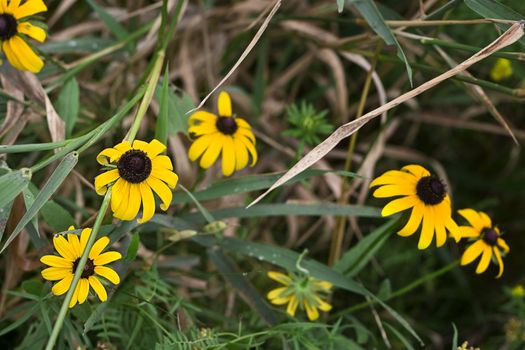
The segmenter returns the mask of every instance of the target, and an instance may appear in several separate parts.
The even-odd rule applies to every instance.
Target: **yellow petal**
[[[403,228],[398,231],[398,235],[406,237],[414,234],[420,225],[421,222],[423,217],[423,214],[425,206],[422,204],[417,204],[412,210],[411,214],[407,223]]]
[[[436,219],[435,227],[436,235],[436,246],[439,247],[443,246],[446,242],[447,238],[447,235],[444,224]]]
[[[228,176],[232,175],[235,169],[235,152],[233,140],[232,136],[225,136],[224,140],[222,152],[222,171],[225,176]]]
[[[317,280],[315,280],[310,283],[312,283],[320,289],[327,292],[333,287],[332,283],[325,281]]]
[[[157,139],[153,139],[149,144],[146,152],[148,156],[151,160],[152,159],[158,156],[158,155],[166,150],[166,146],[158,140]]]
[[[173,172],[169,170],[160,168],[156,169],[157,168],[153,168],[150,175],[164,182],[172,189],[176,187],[178,180],[178,176]]]
[[[71,268],[51,267],[44,269],[41,273],[44,279],[51,281],[55,281],[63,279],[72,274]]]
[[[90,285],[98,296],[101,301],[104,302],[107,300],[107,293],[105,288],[96,276],[90,276],[88,279]]]
[[[402,170],[407,171],[411,173],[417,177],[419,179],[423,177],[430,176],[430,172],[426,169],[423,167],[419,165],[407,165],[402,168]]]
[[[272,290],[267,294],[267,298],[270,299],[276,299],[281,297],[281,294],[287,290],[287,287],[281,287]]]
[[[18,56],[16,52],[14,52],[10,44],[10,40],[7,40],[2,42],[2,50],[6,57],[9,63],[15,68],[19,70],[25,70],[25,69],[24,65],[20,62]]]
[[[7,5],[7,0],[4,0],[0,1],[0,8],[3,9],[3,12],[13,13],[16,9],[20,6],[21,0],[11,0],[9,1],[9,5]]]
[[[332,308],[332,306],[326,302],[321,299],[320,297],[316,296],[315,295],[315,300],[317,304],[317,307],[321,310],[327,312],[331,310]]]
[[[86,228],[81,231],[80,240],[80,245],[82,253],[84,251],[92,231],[92,229],[90,228]]]
[[[307,316],[310,321],[314,321],[318,319],[319,317],[319,313],[316,307],[312,305],[306,300],[305,300],[303,304],[305,308],[307,315]]]
[[[27,0],[23,5],[15,9],[13,12],[14,17],[17,19],[28,17],[33,15],[39,13],[47,11],[47,8],[43,0]]]
[[[459,228],[455,221],[450,217],[446,222],[445,225],[446,229],[450,232],[450,236],[455,239],[456,243],[461,239]]]
[[[418,245],[418,249],[422,250],[428,248],[432,241],[434,235],[435,215],[435,211],[433,206],[426,206],[424,210],[423,219],[423,223],[422,230]]]
[[[292,282],[291,278],[288,276],[282,273],[274,271],[269,271],[267,274],[268,277],[286,286],[290,285]]]
[[[151,188],[160,198],[162,202],[160,208],[165,211],[168,210],[171,203],[173,194],[170,188],[163,182],[153,177],[149,177],[146,181]]]
[[[471,226],[459,226],[460,239],[461,238],[475,238],[479,236],[480,236],[480,232]]]
[[[55,235],[53,238],[53,243],[55,248],[60,255],[66,259],[70,261],[73,261],[80,257],[79,256],[75,254],[72,248],[69,243],[64,237],[59,235]]]
[[[89,284],[88,279],[84,278],[81,278],[78,283],[79,287],[78,298],[78,302],[79,304],[83,304],[86,300],[89,292]]]
[[[155,202],[152,190],[147,183],[139,183],[141,196],[142,197],[143,209],[142,217],[138,219],[138,223],[143,223],[149,221],[153,216],[155,212]]]
[[[247,138],[252,144],[255,144],[256,142],[255,136],[251,130],[243,128],[239,128],[235,134],[233,135],[236,136],[243,136]],[[237,118],[236,120],[238,120]]]
[[[461,209],[463,210],[458,210],[458,213],[468,221],[468,223],[478,231],[481,232],[485,226],[484,227],[483,221],[481,217],[478,212],[472,209]]]
[[[249,159],[249,157],[247,149],[243,142],[239,139],[239,137],[234,136],[233,139],[235,152],[236,164],[236,170],[238,171],[242,169],[247,166]]]
[[[209,168],[217,159],[223,147],[224,141],[228,136],[222,134],[217,132],[218,133],[208,136],[212,138],[210,145],[211,146],[207,148],[202,157],[199,165],[204,169]]]
[[[55,284],[52,288],[52,293],[57,296],[58,296],[62,295],[68,291],[71,285],[73,278],[73,274],[70,274]]]
[[[197,138],[192,144],[189,149],[188,154],[190,161],[194,161],[199,158],[210,145],[213,138],[208,135],[204,135],[204,136]]]
[[[391,170],[386,172],[372,181],[369,187],[373,187],[381,185],[396,184],[401,184],[406,183],[415,186],[417,182],[417,178],[413,174],[401,171]]]
[[[435,222],[434,223],[436,235],[436,247],[440,247],[444,245],[447,239],[447,235],[446,231],[445,226],[446,221],[450,218],[450,211],[446,207],[441,205],[436,205],[438,206],[434,206],[434,211],[435,216],[434,218]]]
[[[113,186],[111,201],[111,209],[114,214],[120,209],[122,203],[126,203],[128,199],[129,193],[129,183],[122,179],[118,179]]]
[[[488,267],[490,263],[492,255],[492,248],[486,245],[484,245],[483,249],[483,253],[480,261],[476,269],[476,274],[480,274],[487,270]]]
[[[389,216],[402,211],[406,210],[415,206],[418,204],[418,199],[414,196],[407,196],[402,198],[396,199],[388,203],[382,210],[381,215],[384,216]]]
[[[480,211],[479,214],[481,221],[481,222],[483,225],[483,227],[490,228],[492,227],[492,222],[489,216],[485,213]]]
[[[237,117],[235,119],[237,123],[240,128],[244,128],[250,130],[251,130],[251,126],[245,119]],[[253,142],[255,142],[254,140]]]
[[[298,301],[296,297],[295,296],[291,296],[290,300],[287,307],[287,312],[291,317],[295,316],[296,310],[298,306]]]
[[[4,43],[11,49],[9,51],[15,56],[18,63],[22,65],[24,70],[27,70],[34,73],[38,73],[43,68],[44,64],[42,60],[24,40],[20,37],[15,35]],[[5,52],[8,59],[10,63],[13,55],[9,56],[7,52]]]
[[[497,274],[496,278],[500,278],[502,275],[504,271],[504,266],[503,261],[500,254],[499,250],[497,247],[493,247],[493,252],[495,256],[498,263],[499,271],[498,276]]]
[[[201,136],[206,135],[217,133],[219,132],[215,124],[207,123],[200,123],[202,124],[191,126],[188,130],[188,132],[191,136],[193,138]]]
[[[105,278],[114,284],[119,284],[120,282],[120,278],[116,272],[112,269],[104,266],[95,266],[95,273]]]
[[[61,257],[53,255],[47,255],[42,257],[41,257],[40,261],[44,264],[53,267],[72,268],[73,264],[73,262],[65,259]]]
[[[167,156],[165,155],[161,155],[152,159],[152,168],[158,168],[170,170],[173,170],[173,167],[171,159]]]
[[[18,23],[17,30],[20,34],[21,33],[25,34],[37,41],[42,42],[44,42],[46,38],[46,34],[45,30],[28,22]]]
[[[71,308],[75,306],[77,304],[79,291],[80,287],[80,283],[78,283],[73,293],[69,306],[69,308]]]
[[[273,304],[276,305],[283,305],[289,303],[291,296],[287,296],[289,297],[281,297],[268,300]]]
[[[126,140],[114,146],[114,148],[122,154],[132,149],[131,144],[130,142]]]
[[[119,160],[123,153],[120,151],[114,148],[106,148],[97,155],[96,159],[99,164],[104,165],[115,162]]]
[[[384,198],[396,196],[410,196],[416,194],[416,190],[415,186],[408,185],[404,184],[397,184],[393,185],[385,185],[381,186],[374,191],[373,196],[377,198]]]
[[[503,239],[499,238],[497,240],[497,245],[502,248],[505,253],[508,253],[510,250],[509,246],[507,244]]]
[[[99,255],[95,260],[94,258],[94,264],[98,266],[101,265],[105,265],[120,259],[122,258],[122,256],[119,252],[113,251],[109,251]]]
[[[140,211],[141,201],[140,188],[139,184],[132,183],[129,187],[129,195],[126,212],[120,217],[121,220],[125,220],[130,221],[135,219],[138,214],[139,209]]]
[[[251,166],[254,166],[256,163],[258,159],[258,157],[256,149],[254,145],[251,141],[244,137],[239,139],[244,143],[244,144],[248,150],[252,158],[252,161]]]
[[[132,145],[132,149],[136,150],[140,150],[146,153],[149,151],[149,145],[147,142],[140,140],[134,140]]]
[[[224,117],[231,117],[232,115],[232,107],[231,100],[229,94],[225,91],[221,91],[218,98],[218,110],[219,116]]]
[[[461,258],[461,262],[460,262],[462,266],[467,265],[471,263],[483,252],[484,248],[486,245],[482,240],[478,240],[467,248],[463,254]]]
[[[108,237],[107,236],[103,236],[96,241],[91,249],[90,253],[89,254],[89,259],[90,259],[94,260],[98,258],[102,251],[106,248],[110,241]]]
[[[194,125],[199,122],[210,123],[214,125],[217,121],[217,116],[211,113],[204,111],[197,111],[190,116],[189,121],[190,125]]]
[[[106,193],[107,189],[107,185],[115,181],[120,177],[119,172],[116,168],[112,170],[108,171],[97,176],[94,183],[97,194],[102,195]]]
[[[70,245],[70,249],[74,252],[75,256],[81,257],[80,256],[82,255],[83,251],[80,250],[80,245],[79,238],[77,235],[73,234],[67,234],[68,240]]]

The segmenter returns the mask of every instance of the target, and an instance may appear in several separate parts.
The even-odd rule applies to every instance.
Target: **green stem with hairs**
[[[139,128],[141,124],[145,114],[150,104],[154,94],[160,75],[163,65],[165,55],[163,49],[157,53],[157,54],[154,66],[149,76],[147,85],[145,93],[140,105],[135,116],[134,120],[127,137],[126,140],[131,143],[135,138]]]
[[[83,271],[88,259],[89,253],[94,244],[102,223],[104,217],[109,205],[111,196],[111,186],[106,193],[93,227],[92,231],[77,267],[71,284],[63,302],[56,321],[54,324],[51,335],[48,341],[45,350],[53,350],[57,339],[63,325],[73,294],[80,279]]]

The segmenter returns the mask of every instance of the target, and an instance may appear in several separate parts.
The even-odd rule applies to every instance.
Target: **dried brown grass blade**
[[[214,94],[216,90],[220,88],[229,77],[231,76],[244,60],[255,46],[265,31],[269,24],[269,23],[279,8],[281,4],[282,0],[277,0],[274,5],[272,9],[251,41],[246,48],[237,61],[227,74],[224,77],[210,92],[199,104],[197,107],[187,112],[188,115],[201,108],[209,98],[210,96]]]
[[[503,48],[512,44],[524,36],[525,21],[520,21],[511,26],[507,31],[486,47],[452,69],[426,82],[420,86],[402,95],[382,106],[364,115],[358,119],[341,126],[326,139],[302,158],[278,180],[265,192],[251,203],[248,208],[257,203],[273,190],[285,183],[309,167],[323,157],[339,143],[343,139],[349,136],[358,130],[364,125],[382,113],[405,102],[426,91],[444,81],[464,71],[471,66]]]

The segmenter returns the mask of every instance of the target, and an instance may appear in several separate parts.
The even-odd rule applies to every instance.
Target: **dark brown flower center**
[[[152,168],[152,164],[150,159],[144,151],[138,150],[130,150],[123,154],[118,161],[117,166],[119,173],[120,177],[127,181],[131,183],[140,183],[147,179],[151,172]]]
[[[237,130],[238,126],[234,118],[232,117],[219,117],[217,120],[216,125],[217,129],[222,133],[226,135],[230,135],[234,134]]]
[[[498,236],[499,236],[495,229],[491,228],[484,228],[482,231],[482,238],[485,242],[486,243],[491,246],[495,246],[497,244]]]
[[[93,261],[92,259],[88,259],[86,263],[82,272],[81,278],[87,278],[93,275],[94,273],[95,266]],[[80,258],[79,258],[75,260],[73,264],[73,272],[74,274],[80,261]]]
[[[444,184],[442,183],[440,179],[434,176],[427,176],[420,179],[417,184],[416,188],[417,196],[427,205],[436,205],[442,202],[446,196],[446,192]]]
[[[7,40],[14,36],[17,32],[17,22],[14,16],[10,14],[4,13],[0,15],[0,39],[3,41]]]

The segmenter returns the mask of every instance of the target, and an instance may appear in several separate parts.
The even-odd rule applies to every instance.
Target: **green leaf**
[[[168,131],[169,95],[169,84],[168,86],[169,78],[169,72],[168,65],[166,65],[165,72],[164,76],[162,80],[162,86],[160,94],[159,106],[159,113],[157,118],[155,134],[155,138],[165,145],[167,144],[168,135]]]
[[[41,281],[39,280],[34,279],[30,279],[22,282],[22,288],[24,291],[37,297],[42,295],[43,285]]]
[[[362,239],[352,248],[348,250],[334,266],[335,270],[345,275],[352,277],[358,274],[375,255],[378,250],[383,246],[389,236],[397,226],[398,220],[396,219],[388,222],[373,231]]]
[[[0,330],[0,336],[2,336],[6,334],[19,327],[27,321],[37,312],[39,308],[38,303],[32,306],[31,309],[26,312],[21,314],[19,318],[18,318],[8,326]]]
[[[509,20],[515,20],[517,21],[525,19],[525,17],[519,13],[516,12],[512,9],[496,1],[492,0],[464,0],[465,4],[472,10],[480,15],[485,18],[489,18]],[[497,23],[496,25],[503,30],[506,30],[511,26],[507,24]],[[525,44],[525,38],[520,39],[520,43]]]
[[[131,262],[135,260],[138,250],[140,241],[140,237],[138,233],[134,233],[131,238],[130,242],[128,246],[126,257],[125,256],[124,261],[129,262]]]
[[[175,135],[180,132],[187,134],[188,127],[188,120],[191,114],[186,113],[196,107],[190,97],[186,93],[182,92],[182,96],[180,97],[171,89],[169,89],[168,96],[168,133],[171,135]],[[157,87],[155,93],[155,97],[159,102],[162,98],[161,94],[162,88]]]
[[[258,292],[243,275],[238,266],[219,249],[217,248],[210,248],[208,251],[208,255],[213,264],[219,271],[225,280],[227,280],[236,290],[244,301],[262,317],[268,324],[273,325],[277,323],[273,312]]]
[[[17,236],[21,231],[46,203],[49,199],[62,183],[77,163],[78,159],[78,152],[71,152],[62,160],[36,197],[33,205],[29,208],[15,228],[14,230],[0,251],[1,254],[6,248]]]
[[[79,86],[77,81],[74,76],[71,79],[67,80],[60,92],[56,104],[56,108],[59,115],[64,121],[66,125],[66,137],[68,137],[72,134],[79,112]]]
[[[12,208],[12,206],[13,202],[11,202],[2,208],[0,208],[0,242],[3,237],[7,223],[7,221],[10,215]]]
[[[403,334],[402,334],[395,328],[389,324],[385,322],[384,324],[387,330],[388,329],[389,330],[403,343],[404,349],[410,350],[414,350],[414,348],[410,343],[405,337]]]
[[[397,49],[397,55],[405,64],[410,84],[413,85],[412,78],[412,70],[407,58],[401,46],[386,23],[382,15],[375,4],[373,0],[350,0],[350,3],[354,5],[364,18],[372,29],[389,45],[395,45]]]
[[[68,211],[54,201],[49,201],[41,208],[41,213],[45,222],[56,232],[66,231],[69,227],[75,225],[74,219]]]
[[[0,208],[4,208],[15,199],[17,195],[25,189],[28,185],[32,175],[31,170],[27,168],[24,168],[19,170],[9,172],[1,176],[0,177]]]
[[[123,26],[110,14],[103,8],[95,3],[93,0],[87,0],[88,3],[98,15],[102,21],[115,36],[120,40],[124,40],[129,34]]]
[[[458,330],[455,324],[453,322],[452,324],[453,330],[454,334],[453,332],[452,350],[457,350],[458,346]]]

